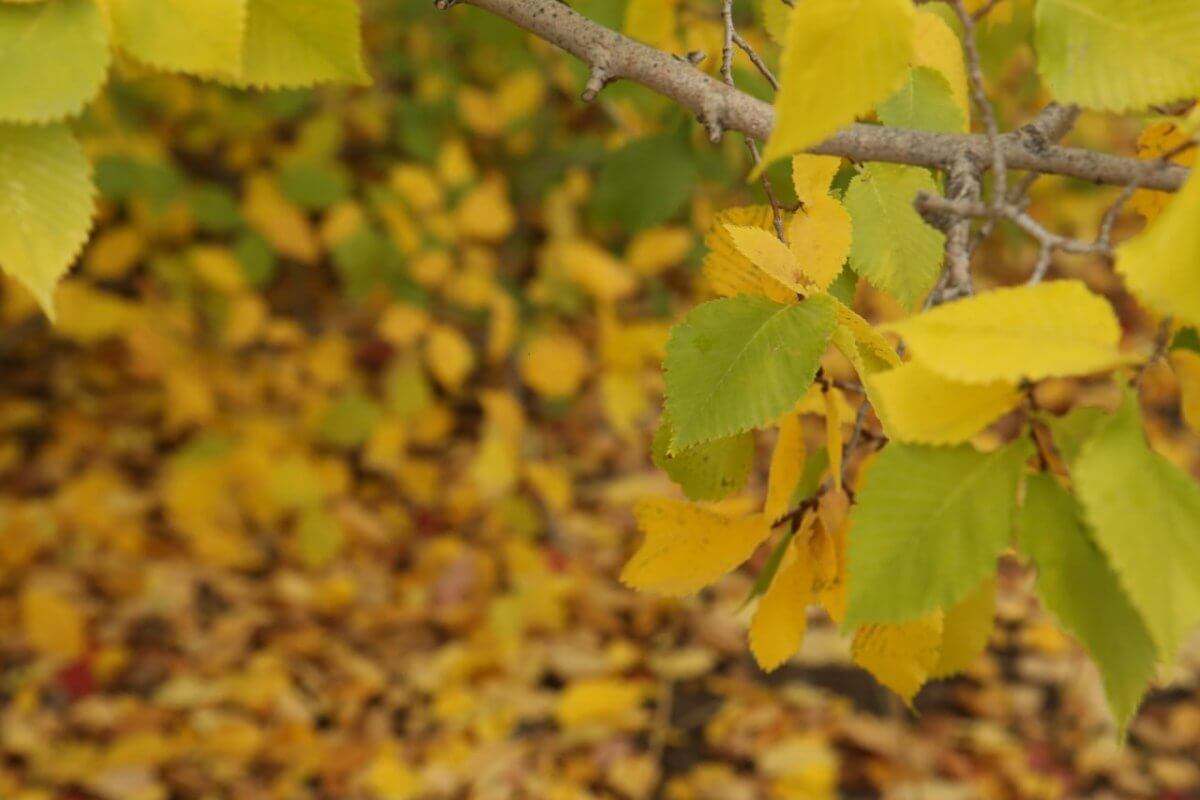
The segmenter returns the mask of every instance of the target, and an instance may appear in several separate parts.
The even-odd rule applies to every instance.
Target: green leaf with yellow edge
[[[913,207],[918,192],[937,193],[937,186],[928,170],[912,166],[870,163],[849,184],[844,200],[853,222],[853,236],[849,259],[850,267],[877,288],[893,296],[909,309],[917,306],[937,282],[942,264],[945,235],[925,222]]]
[[[1047,473],[1030,477],[1019,523],[1019,547],[1037,566],[1037,593],[1046,608],[1066,630],[1075,635],[1092,656],[1101,672],[1108,701],[1118,724],[1123,727],[1132,716],[1156,668],[1156,648],[1142,618],[1130,602],[1116,575],[1083,523],[1083,512],[1076,500]]]
[[[891,370],[876,373],[864,379],[870,384],[881,418],[887,417],[889,437],[898,441],[920,444],[939,445],[959,444],[968,440],[1020,403],[1021,395],[1015,383],[1001,381],[983,384],[969,384],[952,381],[928,369],[920,361],[911,361]]]
[[[704,241],[708,250],[703,263],[703,276],[713,292],[721,296],[730,297],[742,294],[759,294],[781,303],[795,301],[795,293],[753,264],[738,248],[730,231],[730,227],[754,227],[774,235],[773,212],[769,206],[732,207],[717,213]]]
[[[831,298],[822,294],[788,306],[757,296],[743,295],[702,304],[671,329],[664,362],[665,402],[674,430],[672,452],[769,424],[790,410],[807,391],[836,323]]]
[[[984,579],[994,572],[996,559],[1009,543],[1016,520],[1018,483],[1033,448],[1024,437],[993,452],[984,454],[969,446],[942,448],[892,443],[884,449],[866,473],[853,512],[848,555],[849,591],[846,627],[911,619],[959,603]]]
[[[910,0],[806,0],[791,12],[779,75],[781,86],[775,100],[776,122],[765,148],[763,164],[815,145],[869,111],[903,84],[913,53],[914,11]]]
[[[876,107],[877,115],[883,124],[894,127],[947,133],[962,132],[966,129],[966,122],[957,104],[949,83],[941,73],[926,67],[914,67],[910,73],[909,78],[897,92]]]
[[[1037,1],[1035,39],[1039,72],[1059,102],[1118,112],[1136,110],[1200,95],[1200,4],[1190,0],[1041,0]]]
[[[807,449],[800,415],[795,413],[784,416],[780,421],[778,434],[770,465],[764,513],[768,520],[776,520],[790,509],[791,499],[803,473],[807,462]]]
[[[672,454],[667,451],[673,434],[669,417],[665,413],[652,441],[652,461],[681,487],[685,495],[692,500],[719,500],[742,488],[747,480],[754,458],[755,451],[753,434],[749,432],[709,442]]]
[[[105,80],[110,62],[108,35],[96,0],[55,0],[36,4],[0,4],[0,121],[26,124],[55,122],[77,114],[97,95]]]
[[[1200,238],[1200,227],[1195,223],[1200,217],[1200,170],[1193,170],[1182,190],[1144,231],[1119,247],[1116,256],[1116,270],[1124,279],[1131,292],[1142,302],[1160,314],[1172,315],[1180,322],[1189,325],[1200,325]]]
[[[1130,392],[1118,412],[1101,423],[1081,449],[1070,473],[1094,538],[1148,628],[1164,661],[1172,661],[1185,637],[1200,620],[1200,487],[1193,479],[1150,448],[1146,440],[1136,397]]]
[[[808,555],[808,548],[795,545],[798,538],[787,549],[777,572],[760,600],[752,618],[748,635],[751,652],[761,668],[769,672],[777,668],[794,655],[802,644],[807,625],[807,606],[813,601],[814,565]]]
[[[943,678],[963,672],[986,648],[994,626],[996,582],[994,577],[988,577],[963,600],[945,611],[943,615],[943,628],[937,663],[929,674],[933,678]]]
[[[247,0],[246,22],[241,72],[234,77],[237,84],[263,88],[301,88],[329,82],[369,83],[361,52],[360,11],[357,0]]]
[[[0,125],[0,268],[15,278],[32,293],[48,317],[54,319],[53,294],[56,284],[67,271],[86,241],[92,225],[94,188],[91,178],[91,168],[81,147],[65,124],[44,126]]]
[[[247,0],[110,0],[116,40],[123,51],[144,64],[158,69],[209,76],[220,74],[235,76],[241,74]]]
[[[1137,360],[1118,351],[1122,331],[1110,304],[1102,297],[1092,293],[1080,281],[1066,280],[994,290],[966,299],[956,301],[881,327],[901,335],[921,364],[949,379],[967,383],[1015,382],[1057,376],[1084,375],[1108,370]]]
[[[712,583],[747,560],[770,533],[769,522],[760,514],[737,519],[694,505],[664,498],[648,498],[639,501],[634,510],[639,529],[645,536],[643,543],[630,559],[621,573],[621,582],[632,588],[669,596],[687,596]]]
[[[879,683],[897,694],[911,707],[912,700],[937,667],[942,637],[943,619],[939,611],[921,618],[903,622],[865,625],[856,630],[851,646],[851,654],[854,662],[871,673]]]

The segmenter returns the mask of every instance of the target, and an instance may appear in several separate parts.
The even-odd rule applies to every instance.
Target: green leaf
[[[1200,92],[1200,5],[1193,0],[1040,0],[1036,5],[1036,43],[1039,71],[1057,100],[1120,113],[1192,97]]]
[[[1155,669],[1156,650],[1146,626],[1121,587],[1114,572],[1083,524],[1082,510],[1074,498],[1046,473],[1030,477],[1019,523],[1019,548],[1037,564],[1037,592],[1043,604],[1087,649],[1101,670],[1107,698],[1117,721],[1123,727],[1132,716]]]
[[[851,182],[843,200],[853,219],[853,238],[849,260],[851,268],[877,288],[893,296],[910,309],[916,307],[935,285],[940,274],[945,235],[924,222],[912,205],[918,191],[937,193],[937,187],[928,170],[911,166],[870,163]]]
[[[236,77],[236,83],[264,88],[300,88],[328,82],[370,83],[362,60],[359,5],[357,0],[248,0],[242,71]]]
[[[243,40],[245,29],[247,0],[110,0],[116,39],[123,51],[144,64],[158,69],[208,76],[220,74],[235,76],[241,73]]]
[[[79,113],[98,93],[106,77],[110,61],[107,33],[96,0],[54,0],[32,4],[0,3],[0,122],[35,123],[55,122]]]
[[[349,179],[344,171],[329,165],[307,162],[296,162],[283,169],[279,177],[281,190],[291,200],[306,209],[316,211],[322,211],[342,201],[350,191]]]
[[[669,220],[688,202],[695,188],[699,175],[685,145],[677,136],[666,134],[634,141],[604,158],[591,201],[591,211],[604,222],[617,222],[633,231],[649,228]]]
[[[1016,519],[1018,483],[1032,446],[1024,437],[992,453],[981,453],[969,446],[951,448],[890,444],[867,472],[854,509],[848,555],[849,593],[845,629],[849,630],[866,623],[906,621],[958,603],[994,571],[996,558],[1009,543]]]
[[[901,89],[878,106],[876,110],[880,121],[889,126],[938,132],[957,133],[964,129],[963,116],[955,100],[949,83],[942,74],[928,67],[917,67],[912,69],[908,80]]]
[[[1136,397],[1129,392],[1119,412],[1099,426],[1081,450],[1072,470],[1076,491],[1085,510],[1085,518],[1133,604],[1141,614],[1164,660],[1172,660],[1185,636],[1200,619],[1200,489],[1191,478],[1150,448],[1144,435]]]
[[[694,501],[719,500],[742,488],[748,478],[755,454],[753,433],[748,432],[712,441],[672,454],[668,452],[673,433],[669,417],[664,414],[654,438],[652,448],[653,463],[661,469],[683,489],[685,496]]]
[[[58,281],[67,271],[86,241],[92,225],[94,187],[91,180],[90,166],[82,149],[64,124],[44,126],[22,126],[0,125],[0,267],[30,290],[48,317],[53,318],[53,291]]]
[[[317,426],[316,435],[321,442],[340,448],[350,449],[362,445],[368,438],[378,422],[381,414],[379,406],[367,396],[355,391],[348,391],[332,400],[321,417]]]
[[[1170,347],[1171,350],[1187,350],[1200,353],[1200,334],[1195,327],[1186,327],[1180,329],[1173,338]]]
[[[702,443],[740,433],[771,422],[790,410],[808,390],[836,323],[831,299],[821,294],[797,304],[784,305],[756,295],[741,295],[704,303],[671,329],[664,365],[667,408],[675,434],[670,450],[677,452]]]
[[[1055,446],[1068,468],[1072,468],[1081,448],[1096,429],[1110,414],[1101,408],[1081,406],[1073,409],[1066,415],[1047,421]]]

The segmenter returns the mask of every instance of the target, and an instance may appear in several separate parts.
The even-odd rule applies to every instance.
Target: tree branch
[[[470,5],[494,13],[583,60],[600,79],[588,85],[589,92],[614,79],[632,80],[678,102],[704,121],[709,130],[737,130],[762,141],[768,137],[774,122],[773,107],[707,75],[689,63],[617,33],[582,16],[558,0],[461,0],[454,4]],[[975,134],[945,134],[852,123],[809,152],[845,157],[855,161],[884,161],[946,170],[961,153],[987,167],[996,155],[1008,168],[1067,176],[1098,183],[1170,191],[1179,191],[1190,171],[1183,167],[1082,149],[1049,145],[1039,147],[1018,131],[996,137],[994,151],[987,135]]]

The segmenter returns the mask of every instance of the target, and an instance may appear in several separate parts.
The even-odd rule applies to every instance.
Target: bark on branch
[[[558,0],[456,0],[455,4],[471,5],[498,15],[579,58],[592,68],[595,85],[618,79],[635,81],[683,105],[705,123],[709,130],[736,130],[765,141],[775,121],[772,106],[708,76],[688,61],[657,50],[589,20]],[[1046,144],[1045,139],[1017,131],[996,137],[1003,163],[1010,169],[1073,177],[1090,182],[1171,191],[1180,190],[1190,171],[1183,167],[1076,148]],[[964,153],[984,169],[990,168],[993,154],[987,136],[976,134],[945,134],[852,123],[809,152],[845,157],[855,161],[880,161],[946,169]],[[590,82],[589,90],[599,88]]]

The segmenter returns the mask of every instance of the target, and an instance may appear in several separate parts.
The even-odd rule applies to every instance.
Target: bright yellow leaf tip
[[[913,66],[933,69],[944,77],[949,85],[956,106],[962,114],[964,130],[969,128],[971,111],[966,70],[962,47],[959,37],[941,16],[925,7],[917,10],[915,21],[914,50]]]
[[[1118,248],[1116,259],[1116,270],[1125,280],[1132,293],[1148,306],[1161,314],[1172,315],[1180,322],[1189,325],[1200,325],[1200,224],[1200,171],[1194,170],[1182,190],[1143,232]]]
[[[949,380],[974,384],[1091,374],[1131,363],[1137,359],[1119,352],[1121,328],[1111,306],[1104,298],[1089,291],[1082,282],[1064,280],[1033,285],[998,289],[970,298],[950,303],[881,327],[901,335],[919,362]]]
[[[763,165],[819,143],[892,94],[904,83],[913,55],[914,11],[911,0],[805,0],[793,9],[782,54],[781,87],[775,101],[776,125],[765,147]]]
[[[738,519],[684,502],[662,498],[648,498],[639,502],[634,509],[639,528],[645,536],[644,542],[622,570],[621,581],[631,588],[676,597],[689,595],[712,583],[747,560],[770,533],[769,523],[761,513]]]

